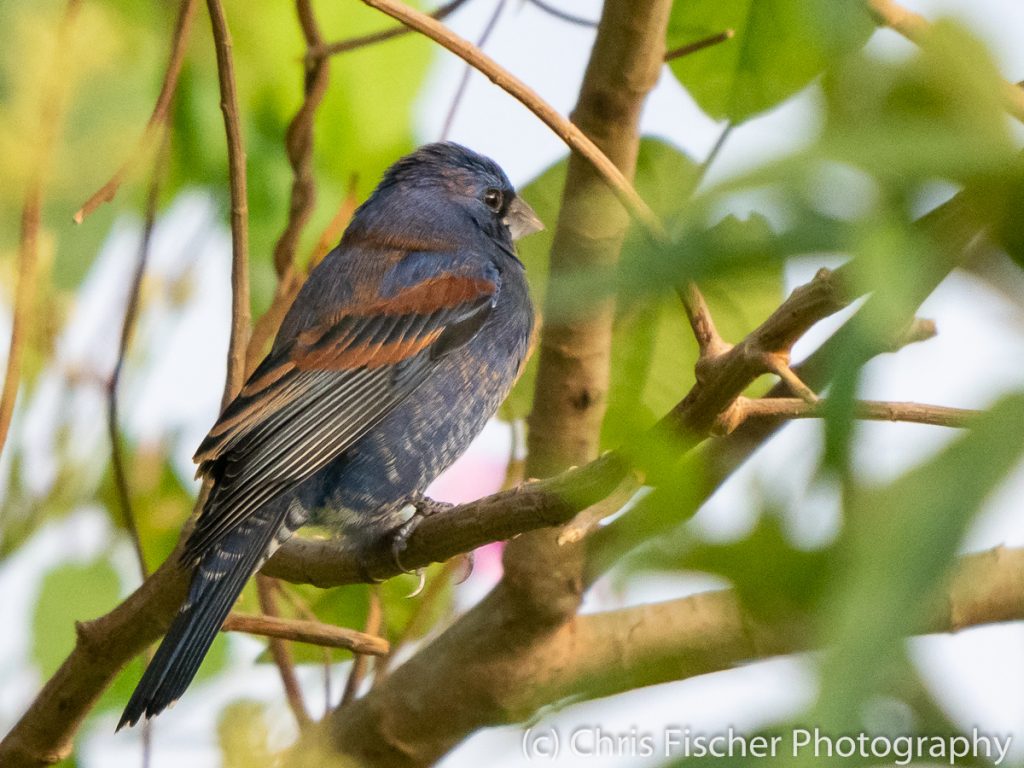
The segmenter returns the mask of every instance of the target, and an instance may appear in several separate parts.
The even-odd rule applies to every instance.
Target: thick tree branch
[[[610,298],[590,303],[586,316],[569,323],[545,323],[540,335],[538,369],[528,433],[527,476],[543,477],[592,460],[597,456],[609,385],[615,302]],[[639,120],[642,109],[661,72],[670,3],[666,0],[609,0],[605,4],[572,119],[627,179],[633,179],[639,150]],[[552,280],[573,272],[614,267],[631,223],[592,164],[575,152],[570,157],[550,257],[549,275]],[[503,554],[507,594],[516,601],[524,623],[534,622],[538,630],[567,618],[576,611],[582,595],[583,545],[546,529],[512,540]],[[647,228],[657,237],[663,236],[660,225]]]
[[[648,685],[680,680],[727,669],[741,663],[807,650],[812,634],[804,616],[793,615],[769,624],[746,613],[730,589],[701,593],[684,598],[579,617],[553,637],[541,656],[522,660],[526,675],[503,686],[500,692],[506,722],[518,722],[532,715],[538,708],[571,697],[573,701],[616,694]],[[1024,620],[1024,549],[1001,548],[966,556],[959,563],[944,602],[936,607],[928,632],[948,633],[992,623]]]

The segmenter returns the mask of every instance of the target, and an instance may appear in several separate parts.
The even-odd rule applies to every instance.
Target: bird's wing
[[[312,475],[348,448],[425,380],[441,355],[467,342],[481,328],[496,300],[500,284],[498,271],[489,261],[467,255],[414,252],[373,277],[357,277],[349,302],[307,326],[289,343],[274,351],[251,376],[237,398],[227,407],[195,455],[200,473],[215,479],[216,486],[185,548],[184,559],[195,559],[266,502]],[[437,263],[446,265],[438,274]]]

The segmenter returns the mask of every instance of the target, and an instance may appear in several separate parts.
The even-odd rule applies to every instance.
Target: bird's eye
[[[504,196],[501,190],[496,188],[489,188],[484,192],[483,200],[490,209],[496,213],[498,213],[502,210]]]

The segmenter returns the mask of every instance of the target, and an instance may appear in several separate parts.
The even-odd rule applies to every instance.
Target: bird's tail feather
[[[216,548],[202,557],[193,576],[188,596],[130,699],[118,725],[118,730],[127,724],[133,726],[142,718],[154,717],[179,698],[195,676],[203,659],[246,582],[259,567],[280,537],[281,522],[275,515],[268,519],[250,518],[225,537]]]

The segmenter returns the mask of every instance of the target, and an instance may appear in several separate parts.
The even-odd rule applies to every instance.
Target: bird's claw
[[[425,585],[426,577],[424,568],[419,568],[414,571],[418,578],[418,583],[414,590],[405,596],[407,600],[416,597],[423,591]]]
[[[412,534],[424,518],[434,513],[448,508],[453,505],[424,498],[410,504],[412,512],[408,519],[395,529],[391,537],[391,552],[393,563],[401,572],[409,574],[415,573],[419,578],[419,582],[415,590],[406,597],[410,598],[419,595],[425,586],[425,573],[423,568],[409,569],[403,563],[401,557],[407,546],[408,541]]]
[[[465,563],[463,571],[455,581],[455,586],[460,585],[467,581],[471,575],[472,575],[475,563],[475,551],[470,551],[462,556],[463,562]]]

